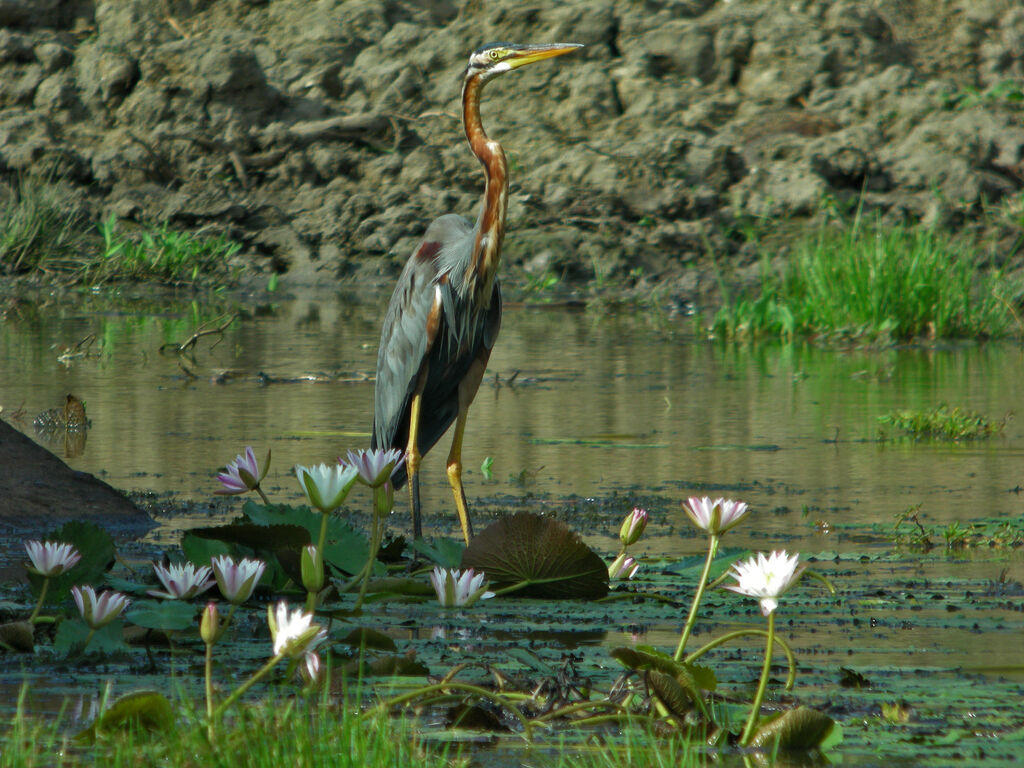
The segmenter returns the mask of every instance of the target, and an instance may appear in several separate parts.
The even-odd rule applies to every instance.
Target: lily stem
[[[214,711],[213,718],[218,718],[236,701],[243,695],[257,682],[269,673],[273,668],[286,655],[282,653],[273,657],[251,677],[227,697]]]
[[[717,552],[720,538],[717,534],[711,534],[707,557],[700,578],[689,614],[673,657],[674,661],[679,661],[684,653],[688,639],[696,623],[697,613],[704,593],[706,589],[711,566]]]
[[[35,608],[29,618],[29,623],[35,623],[38,615],[43,605],[47,592],[50,580],[49,576],[44,578],[43,584],[41,588],[39,599]]]
[[[205,687],[208,735],[209,741],[213,743],[215,736],[214,711],[212,677],[212,655],[213,643],[207,643],[205,657]]]
[[[773,611],[768,617],[767,643],[761,677],[752,705],[750,714],[740,741],[741,746],[747,746],[753,734],[759,718],[761,704],[764,696],[770,671],[774,639],[774,623],[775,615]]]
[[[383,534],[383,522],[380,515],[375,508],[373,517],[371,533],[371,544],[366,565],[364,567],[362,574],[363,576],[359,594],[353,610],[359,610],[364,601],[373,567],[380,545]]]

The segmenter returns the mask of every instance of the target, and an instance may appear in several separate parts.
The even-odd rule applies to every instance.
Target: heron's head
[[[534,62],[568,53],[582,47],[582,44],[570,43],[535,44],[501,43],[489,43],[475,50],[470,56],[465,78],[478,74],[482,75],[484,80],[488,80],[495,76]]]

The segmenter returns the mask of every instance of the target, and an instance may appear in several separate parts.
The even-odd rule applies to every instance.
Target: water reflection
[[[759,513],[738,547],[765,541],[765,535],[829,536],[829,546],[840,540],[844,520],[887,522],[914,503],[933,521],[1016,514],[1023,440],[1015,421],[995,440],[955,446],[876,441],[879,415],[895,408],[929,408],[946,401],[997,418],[1018,408],[1024,394],[1021,348],[1011,345],[962,345],[943,349],[827,350],[799,346],[721,347],[653,332],[642,318],[509,306],[486,379],[471,413],[465,451],[472,499],[549,493],[558,498],[606,496],[620,492],[661,495],[670,523],[685,528],[674,506],[690,492],[726,493],[748,499]],[[210,497],[216,469],[248,444],[274,451],[274,466],[264,486],[275,500],[299,500],[289,469],[293,464],[327,460],[369,442],[378,326],[387,296],[367,301],[332,295],[291,299],[246,315],[222,332],[198,339],[186,367],[176,354],[160,354],[163,344],[180,343],[218,314],[190,304],[175,308],[55,305],[10,313],[0,328],[0,406],[30,415],[46,409],[72,391],[84,400],[93,423],[84,452],[68,459],[73,468],[95,473],[120,488],[171,491],[195,500]],[[452,518],[442,451],[425,459],[424,509]],[[493,480],[486,481],[477,468],[486,456],[493,457]],[[623,510],[607,511],[607,534],[612,534]],[[94,335],[82,356],[66,354]]]

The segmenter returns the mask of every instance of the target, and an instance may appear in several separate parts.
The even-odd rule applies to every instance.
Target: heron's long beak
[[[515,69],[528,64],[568,53],[585,46],[575,43],[553,43],[550,44],[524,45],[505,61],[510,69]]]

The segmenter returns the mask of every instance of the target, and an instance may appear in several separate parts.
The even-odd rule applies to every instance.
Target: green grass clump
[[[223,236],[203,237],[171,229],[168,224],[147,228],[136,239],[118,232],[115,219],[112,217],[98,226],[103,239],[103,249],[97,259],[83,266],[88,281],[95,283],[117,280],[153,280],[172,284],[193,283],[204,277],[225,280],[229,277],[228,260],[240,250],[241,245]]]
[[[957,407],[951,408],[944,403],[931,410],[911,409],[893,411],[878,418],[881,423],[917,440],[957,441],[987,438],[1000,433],[1005,428],[1006,418],[998,421],[992,420],[978,413]],[[880,428],[882,438],[886,437],[886,429]]]
[[[19,179],[14,189],[0,188],[0,275],[37,275],[64,283],[93,285],[127,280],[179,285],[196,283],[222,285],[234,278],[227,261],[241,249],[241,245],[223,236],[207,237],[172,229],[168,223],[147,226],[130,235],[120,232],[113,216],[98,226],[98,233],[76,210],[71,193],[62,181],[45,175],[29,175]]]
[[[284,766],[333,766],[339,768],[386,768],[415,765],[421,768],[447,768],[458,763],[445,754],[428,751],[419,744],[407,724],[383,716],[361,719],[352,707],[310,703],[299,700],[281,700],[238,707],[218,729],[214,740],[209,740],[206,726],[195,713],[181,713],[172,728],[155,732],[134,725],[102,733],[91,745],[57,721],[27,716],[22,703],[6,729],[0,726],[0,766],[69,766],[102,765],[106,768],[135,768],[139,766],[160,766],[164,768],[194,768],[198,766],[248,766],[252,768],[280,768]]]
[[[0,190],[0,274],[16,275],[34,272],[56,272],[66,269],[68,264],[73,263],[88,246],[88,227],[81,217],[73,213],[69,192],[62,184],[43,177],[27,176],[20,179],[15,188]]]
[[[902,341],[920,337],[938,338],[999,337],[1020,329],[1013,306],[1020,298],[1021,287],[1012,283],[999,272],[981,270],[964,247],[945,234],[927,228],[865,224],[859,216],[851,224],[822,226],[815,236],[798,244],[792,259],[780,277],[770,268],[765,257],[759,296],[726,301],[715,317],[710,331],[716,336],[727,338],[812,336],[866,339],[882,342]]]

